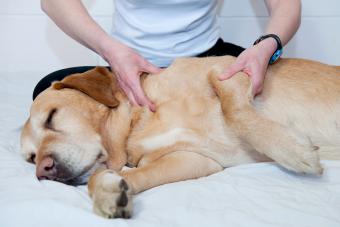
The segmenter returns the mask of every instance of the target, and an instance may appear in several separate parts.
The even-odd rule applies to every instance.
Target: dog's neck
[[[107,113],[102,122],[100,129],[100,133],[102,138],[102,142],[108,154],[106,164],[109,168],[117,171],[121,170],[124,165],[126,165],[128,156],[126,147],[129,136],[133,128],[139,120],[140,116],[143,111],[143,108],[131,106],[127,99],[123,99],[125,100],[121,100],[120,105],[115,109],[110,109]]]

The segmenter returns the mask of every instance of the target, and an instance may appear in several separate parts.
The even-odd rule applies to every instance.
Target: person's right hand
[[[155,106],[146,96],[141,86],[140,77],[143,72],[156,74],[160,72],[161,70],[150,63],[133,50],[107,34],[92,18],[80,0],[60,0],[56,1],[50,0],[41,0],[42,8],[49,16],[64,32],[83,45],[93,50],[104,58],[110,65],[112,70],[116,75],[120,86],[132,103],[143,106],[147,105],[151,111],[155,111]]]
[[[106,53],[104,58],[110,65],[112,70],[116,75],[119,84],[122,89],[132,104],[137,105],[144,106],[148,106],[149,109],[154,112],[156,109],[155,105],[151,102],[145,94],[141,85],[140,76],[144,73],[150,73],[155,74],[159,73],[163,70],[153,65],[132,49],[123,44],[119,42],[114,40],[106,49]]]

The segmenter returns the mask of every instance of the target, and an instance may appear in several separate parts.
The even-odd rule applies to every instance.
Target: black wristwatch
[[[283,50],[282,43],[280,39],[277,35],[273,34],[269,34],[261,36],[254,42],[253,46],[254,45],[255,45],[262,41],[263,40],[267,38],[273,38],[275,39],[277,44],[277,48],[273,55],[272,55],[270,59],[269,64],[272,64],[276,62],[282,54]]]

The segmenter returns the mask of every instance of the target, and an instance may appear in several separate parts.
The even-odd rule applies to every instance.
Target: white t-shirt
[[[215,44],[220,35],[216,17],[218,0],[114,0],[115,4],[115,10],[112,35],[125,44],[134,49],[140,54],[152,63],[160,67],[165,67],[171,64],[174,58],[184,56],[194,56],[207,50]]]

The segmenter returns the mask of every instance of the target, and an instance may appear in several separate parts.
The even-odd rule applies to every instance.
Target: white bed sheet
[[[92,213],[92,205],[85,186],[74,187],[51,181],[38,181],[35,176],[35,167],[22,159],[19,152],[19,138],[20,128],[28,115],[32,90],[41,75],[37,73],[0,73],[0,134],[1,138],[0,145],[0,227],[23,226],[41,227],[86,226],[92,227],[109,226],[122,227],[120,226],[171,227],[179,226],[188,227],[193,226],[197,227],[252,226],[291,226],[340,227],[340,161],[324,161],[325,173],[322,177],[316,177],[298,176],[283,170],[274,163],[263,163],[244,165],[227,169],[221,172],[208,177],[165,185],[144,192],[135,197],[134,202],[135,212],[132,219],[127,220],[121,219],[107,220]]]

